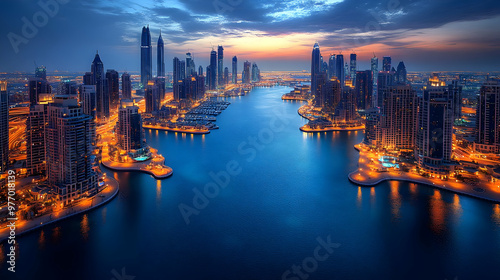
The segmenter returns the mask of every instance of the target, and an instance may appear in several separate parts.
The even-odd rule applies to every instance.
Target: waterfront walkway
[[[500,202],[500,184],[496,184],[488,182],[480,182],[475,185],[465,183],[450,179],[448,181],[444,181],[434,178],[428,178],[414,173],[398,171],[393,171],[381,172],[372,170],[373,166],[378,159],[378,155],[373,152],[363,144],[359,144],[354,147],[359,151],[359,156],[358,169],[348,175],[349,180],[356,185],[365,186],[374,186],[384,181],[394,180],[397,181],[403,181],[426,185],[470,196],[495,202]]]
[[[164,126],[154,125],[143,125],[143,129],[160,130],[174,132],[178,133],[195,134],[209,134],[211,130],[206,129],[190,128],[173,128]]]
[[[20,235],[53,223],[88,211],[101,206],[112,200],[117,194],[119,190],[119,183],[113,178],[107,177],[104,182],[108,185],[103,190],[93,197],[83,199],[75,204],[52,213],[37,217],[31,220],[21,220],[16,222],[15,236],[17,237]],[[7,239],[10,233],[10,229],[6,227],[0,228],[0,243]]]
[[[163,179],[168,177],[173,174],[173,169],[165,165],[163,156],[159,155],[156,149],[150,148],[152,155],[152,159],[148,160],[144,162],[116,162],[111,160],[109,156],[109,146],[104,146],[102,152],[102,159],[101,163],[106,167],[113,170],[120,171],[137,171],[147,173],[151,175],[157,179]]]

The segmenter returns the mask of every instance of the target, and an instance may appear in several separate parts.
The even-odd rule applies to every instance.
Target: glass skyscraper
[[[152,51],[151,38],[149,26],[143,27],[142,31],[141,42],[141,86],[144,88],[152,77]]]

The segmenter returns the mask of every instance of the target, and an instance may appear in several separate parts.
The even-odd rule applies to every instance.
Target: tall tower
[[[47,81],[46,76],[46,67],[44,66],[38,66],[40,67],[36,67],[35,72],[35,78],[40,79],[46,81]]]
[[[32,175],[43,173],[46,169],[46,161],[45,154],[46,156],[45,141],[45,130],[47,114],[47,104],[38,104],[30,107],[30,111],[26,123],[26,128],[27,158],[26,165],[28,174]]]
[[[209,89],[212,90],[216,89],[217,85],[217,52],[214,50],[212,50],[210,54],[210,72]]]
[[[144,89],[148,82],[152,77],[152,51],[151,38],[149,26],[145,26],[142,30],[141,43],[141,84]]]
[[[127,99],[131,99],[132,97],[131,93],[132,93],[131,79],[129,74],[126,72],[122,74],[122,98]]]
[[[336,57],[336,74],[341,86],[344,86],[345,84],[345,73],[344,62],[344,58],[342,54],[338,54]]]
[[[357,56],[355,53],[351,53],[353,54],[350,54],[350,77],[353,85],[357,84],[356,83],[357,60]]]
[[[128,152],[132,150],[139,150],[146,147],[145,142],[141,116],[139,113],[139,109],[138,105],[131,100],[123,99],[120,103],[118,118],[117,129],[117,140],[119,146],[124,150]]]
[[[223,46],[218,45],[218,54],[217,52],[218,57],[218,69],[217,76],[218,74],[218,79],[217,81],[218,85],[222,85],[224,84],[223,80],[224,80],[223,74],[224,69],[223,62],[223,56],[224,58],[223,51]]]
[[[110,69],[108,69],[106,73],[106,86],[110,102],[110,108],[111,108],[115,111],[117,110],[119,103],[119,74],[116,70]]]
[[[317,94],[318,85],[317,80],[319,73],[320,75],[322,65],[321,60],[321,56],[319,44],[316,42],[313,48],[312,54],[311,67],[311,91],[313,95]]]
[[[161,34],[161,29],[157,44],[157,76],[159,77],[163,77],[165,76],[165,72],[164,53],[164,43]]]
[[[163,97],[163,93],[161,89],[162,85],[162,81],[159,79],[149,80],[145,93],[145,112],[148,113],[158,112],[160,108],[161,102],[161,98]]]
[[[383,58],[383,67],[382,71],[391,71],[391,57],[386,56],[384,57]]]
[[[9,158],[9,146],[8,148],[9,142],[9,98],[7,90],[7,81],[0,81],[0,173],[3,173],[7,171],[8,164]]]
[[[232,82],[233,84],[237,84],[237,58],[235,55],[232,59]]]
[[[372,91],[373,93],[372,86],[373,86],[372,73],[369,69],[365,71],[356,71],[355,87],[357,107],[358,109],[365,110],[371,108],[372,104]]]
[[[96,115],[99,120],[104,120],[109,118],[109,101],[110,101],[109,97],[108,90],[106,90],[106,83],[103,64],[97,52],[91,66],[92,79],[92,83],[96,86]]]
[[[476,120],[476,140],[474,144],[474,150],[484,153],[498,153],[500,150],[500,84],[499,80],[488,80],[481,88],[478,100]]]
[[[371,59],[371,67],[373,82],[372,102],[372,107],[377,107],[377,91],[378,73],[378,69],[379,63],[378,58],[377,58],[374,53],[374,57],[372,58]]]
[[[328,78],[329,80],[334,77],[336,77],[336,56],[333,54],[331,54],[329,59],[328,66]]]
[[[247,84],[249,84],[251,79],[251,71],[250,73],[251,63],[249,61],[245,61],[244,64],[244,66],[242,74],[242,83]]]
[[[415,144],[415,156],[418,163],[419,167],[430,173],[447,176],[450,172],[453,165],[450,165],[452,153],[452,146],[453,124],[454,120],[453,113],[453,97],[447,87],[430,87],[424,91],[423,95],[420,99],[418,108],[418,122],[416,139]]]
[[[400,84],[406,84],[407,82],[407,71],[405,65],[403,61],[400,61],[397,67],[396,76],[396,82]]]
[[[78,104],[75,96],[56,96],[53,103],[50,103],[47,108],[47,125],[45,130],[47,171],[49,185],[53,187],[59,197],[60,202],[65,205],[83,196],[94,194],[97,190],[97,174],[94,172],[92,159],[93,145],[92,147],[94,125],[91,117],[82,113],[81,108]]]

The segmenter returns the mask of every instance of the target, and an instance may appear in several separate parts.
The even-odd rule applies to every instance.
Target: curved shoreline
[[[71,212],[55,219],[50,219],[51,215],[46,215],[36,218],[32,220],[24,221],[25,223],[34,224],[33,226],[25,229],[19,229],[16,220],[16,225],[15,234],[16,238],[22,235],[41,228],[43,227],[60,221],[95,209],[104,205],[108,203],[115,198],[119,191],[119,185],[118,181],[113,178],[108,177],[106,180],[109,180],[108,187],[112,186],[111,193],[109,197],[103,198],[103,200],[95,205],[83,209],[76,212],[69,211],[74,207],[82,207],[81,203],[72,207],[72,208],[63,210]],[[4,242],[10,235],[10,231],[9,228],[3,228],[0,237],[0,243]],[[91,200],[102,194],[105,189],[104,190],[95,195]],[[48,217],[49,219],[48,221],[44,222]]]
[[[406,172],[397,172],[401,175],[395,175],[388,172],[381,173],[377,173],[379,178],[375,178],[371,179],[368,175],[368,179],[362,181],[355,178],[355,176],[363,177],[367,176],[366,172],[361,169],[359,165],[363,158],[363,162],[367,162],[366,157],[361,149],[357,145],[354,147],[359,153],[360,157],[358,163],[358,168],[354,171],[348,174],[348,178],[350,182],[359,186],[372,187],[377,185],[385,181],[398,181],[419,184],[428,186],[475,198],[489,201],[495,203],[500,203],[500,192],[495,192],[492,190],[481,185],[477,186],[483,189],[483,192],[478,192],[474,190],[474,187],[465,183],[459,183],[447,181],[439,181],[439,185],[431,181],[431,179],[425,178],[415,174],[410,174]],[[416,178],[408,177],[412,176]]]
[[[205,130],[189,130],[176,128],[172,128],[157,126],[153,126],[143,125],[143,129],[160,130],[174,132],[180,133],[193,134],[209,134],[210,132],[211,131],[207,129]]]
[[[321,129],[316,129],[304,128],[304,126],[303,126],[299,128],[302,132],[311,133],[321,132],[338,131],[358,131],[366,129],[363,127],[343,128],[334,128],[336,127]]]
[[[145,173],[149,175],[151,175],[156,179],[164,179],[170,177],[173,173],[173,169],[169,167],[167,167],[171,170],[166,174],[156,174],[152,171],[151,170],[143,169],[140,167],[131,166],[133,167],[126,167],[112,166],[111,167],[110,162],[106,161],[102,160],[104,161],[101,161],[102,165],[107,168],[116,171],[123,172],[132,171]]]

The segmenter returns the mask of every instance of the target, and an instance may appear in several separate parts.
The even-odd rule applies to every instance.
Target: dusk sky
[[[43,9],[36,1],[24,0],[3,2],[0,20],[2,28],[0,72],[33,71],[34,63],[46,66],[48,71],[90,71],[90,65],[97,49],[106,68],[121,71],[138,71],[140,63],[140,39],[142,26],[150,24],[153,41],[153,68],[156,69],[156,42],[161,28],[164,40],[167,71],[172,71],[172,57],[184,58],[187,51],[193,53],[196,65],[207,66],[212,45],[223,45],[225,49],[225,64],[229,65],[232,56],[237,55],[240,62],[240,72],[244,60],[255,61],[263,71],[276,70],[309,70],[311,51],[315,41],[319,42],[323,56],[327,59],[330,53],[350,54],[353,49],[358,55],[358,70],[369,69],[369,60],[375,53],[380,59],[384,56],[392,56],[394,64],[403,59],[409,71],[500,71],[500,2],[493,0],[411,0],[364,1],[360,0],[314,0],[310,1],[294,0],[277,1],[265,0],[133,0],[129,1],[71,0],[59,0],[59,11],[49,15],[44,24]],[[39,30],[27,34],[29,38],[23,35],[23,17],[33,24],[33,15],[38,15]],[[16,38],[18,50],[16,54],[16,43],[12,44],[12,38]],[[53,2],[56,0],[42,0],[39,2]]]

